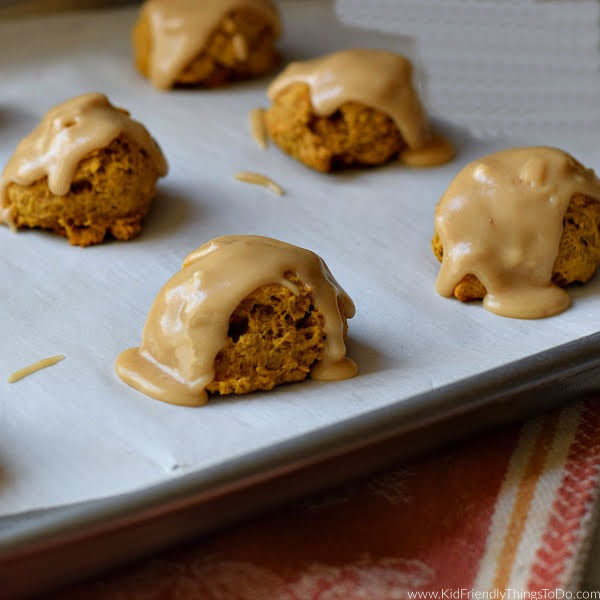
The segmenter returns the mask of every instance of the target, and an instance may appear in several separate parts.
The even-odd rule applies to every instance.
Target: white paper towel
[[[136,241],[80,249],[51,234],[29,231],[16,234],[0,227],[0,280],[2,336],[0,342],[0,515],[120,493],[170,478],[382,406],[595,331],[600,303],[598,280],[571,292],[575,306],[556,318],[530,322],[505,319],[486,312],[479,304],[467,305],[438,297],[432,288],[439,265],[430,252],[433,207],[457,169],[478,156],[504,146],[506,142],[484,143],[454,130],[460,154],[455,163],[431,170],[410,170],[398,165],[328,177],[308,170],[273,147],[261,152],[248,132],[247,112],[265,103],[265,80],[214,91],[157,92],[135,73],[130,59],[129,30],[136,13],[127,10],[106,13],[56,16],[33,21],[0,23],[0,163],[5,163],[17,142],[50,106],[70,96],[92,90],[105,91],[114,102],[128,108],[158,138],[172,167],[141,235]],[[113,373],[113,362],[121,350],[138,344],[148,308],[160,287],[178,268],[188,252],[214,236],[230,233],[254,233],[276,237],[318,251],[357,304],[357,317],[350,322],[349,355],[358,361],[362,373],[353,380],[330,384],[309,381],[247,396],[216,399],[198,410],[159,403],[126,386]],[[305,57],[348,45],[391,46],[376,36],[358,37],[335,26],[331,5],[305,1],[283,3],[287,29],[283,45],[287,57]],[[287,190],[283,198],[233,180],[233,174],[242,168],[267,173]],[[5,378],[13,371],[38,359],[62,352],[66,360],[10,386]],[[595,148],[571,147],[580,160],[593,167],[600,167],[600,153]]]

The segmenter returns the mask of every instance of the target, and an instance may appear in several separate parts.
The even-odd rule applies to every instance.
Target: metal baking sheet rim
[[[53,509],[0,518],[0,572],[15,561],[93,536],[101,535],[163,515],[183,510],[222,496],[250,488],[257,484],[375,444],[382,441],[416,432],[432,424],[448,421],[454,417],[464,417],[480,409],[511,401],[523,400],[524,395],[544,392],[541,401],[519,403],[507,421],[554,406],[573,393],[588,393],[599,387],[597,376],[586,382],[580,378],[600,367],[600,332],[588,336],[425,393],[419,394],[391,405],[320,429],[303,436],[270,446],[218,465],[140,490],[117,496]],[[471,422],[469,429],[474,433],[487,425]],[[559,385],[572,379],[575,384]],[[401,459],[407,454],[400,452],[396,458]],[[215,520],[214,527],[223,524]]]

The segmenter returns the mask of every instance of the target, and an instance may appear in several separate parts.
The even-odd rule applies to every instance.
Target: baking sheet
[[[102,91],[146,125],[162,146],[171,166],[141,237],[130,243],[110,243],[87,249],[72,248],[63,239],[41,232],[14,233],[0,228],[0,286],[3,333],[0,345],[0,515],[118,494],[191,472],[360,414],[594,332],[600,307],[599,280],[571,290],[574,306],[564,314],[542,321],[509,320],[486,312],[479,304],[465,305],[436,296],[433,285],[439,265],[430,252],[433,207],[457,169],[478,156],[513,143],[509,141],[480,142],[457,130],[449,130],[461,155],[453,164],[426,171],[410,170],[397,165],[327,177],[308,170],[273,147],[261,152],[249,135],[246,120],[249,109],[266,104],[264,80],[217,91],[157,92],[135,74],[130,61],[129,30],[136,12],[128,9],[101,13],[67,15],[0,23],[0,162],[5,163],[21,136],[29,132],[46,109],[70,96],[89,91]],[[113,373],[113,363],[121,349],[138,345],[147,310],[160,287],[177,269],[188,252],[213,237],[233,232],[273,236],[318,252],[357,304],[357,316],[350,323],[348,354],[358,362],[362,373],[355,379],[331,384],[310,381],[245,396],[216,399],[200,409],[176,407],[151,400],[123,384]],[[303,0],[282,3],[287,30],[283,45],[286,57],[305,57],[346,45],[358,45],[357,36],[334,24],[331,4]],[[283,198],[233,180],[233,174],[241,169],[267,173],[287,190]],[[66,360],[10,386],[5,379],[11,372],[38,359],[61,352]],[[573,142],[567,147],[589,166],[598,167],[600,152]],[[359,44],[381,46],[381,42],[364,34]],[[397,49],[410,53],[410,45],[399,40]],[[544,135],[528,143],[544,143]]]

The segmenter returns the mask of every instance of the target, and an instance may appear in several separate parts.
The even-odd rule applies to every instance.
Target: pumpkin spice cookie
[[[455,154],[449,142],[432,133],[423,107],[412,83],[412,65],[404,56],[378,50],[354,49],[341,51],[318,59],[292,63],[273,81],[268,90],[271,105],[264,117],[271,139],[286,152],[306,165],[321,172],[327,172],[354,165],[378,165],[396,157],[409,166],[433,166],[449,161]]]
[[[72,245],[87,246],[102,242],[108,233],[120,240],[129,240],[140,232],[142,219],[148,212],[155,193],[156,180],[167,173],[167,164],[160,149],[143,125],[130,118],[127,111],[114,107],[103,94],[85,94],[71,99],[51,109],[33,132],[21,141],[0,178],[0,220],[14,229],[25,228],[47,229],[66,237]]]
[[[486,309],[501,315],[519,318],[540,318],[559,313],[570,305],[570,297],[561,288],[576,282],[585,283],[593,276],[600,264],[600,182],[591,169],[586,169],[570,155],[556,148],[533,147],[506,150],[470,163],[456,176],[436,208],[435,231],[432,243],[433,252],[443,264],[435,287],[442,296],[454,296],[464,302],[483,298]]]
[[[220,86],[232,81],[247,79],[265,74],[273,70],[278,62],[279,56],[274,44],[281,32],[281,26],[276,6],[269,0],[146,0],[133,31],[134,58],[137,69],[159,89],[167,89],[177,86]]]
[[[332,276],[322,259],[310,251],[272,239],[258,236],[224,236],[203,245],[185,259],[182,269],[169,280],[158,294],[148,315],[140,347],[127,350],[120,355],[116,363],[117,374],[128,384],[157,399],[180,405],[199,405],[207,402],[207,392],[217,394],[241,394],[257,390],[270,390],[276,385],[304,380],[310,373],[311,378],[327,381],[349,378],[356,374],[356,366],[346,355],[347,319],[354,316],[354,305]]]

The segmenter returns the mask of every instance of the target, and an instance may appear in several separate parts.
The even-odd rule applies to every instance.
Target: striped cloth
[[[577,587],[593,527],[597,500],[600,466],[600,405],[595,403],[569,405],[560,412],[551,413],[524,426],[512,455],[497,499],[484,554],[481,561],[475,585],[478,589],[509,588],[537,591],[560,588],[572,590]]]
[[[584,401],[567,405],[560,410],[410,464],[404,464],[378,476],[321,495],[245,523],[112,576],[78,586],[53,596],[54,600],[388,600],[410,598],[541,598],[556,590],[571,591],[577,590],[593,527],[600,479],[600,401]],[[476,590],[489,595],[476,596]],[[543,594],[525,596],[525,592]]]

